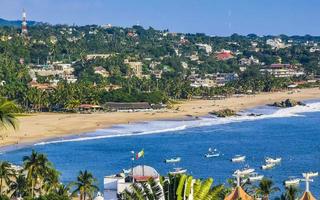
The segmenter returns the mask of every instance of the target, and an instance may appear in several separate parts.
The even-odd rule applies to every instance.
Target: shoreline
[[[298,92],[290,94],[290,91],[286,91],[269,93],[262,93],[255,95],[248,95],[241,97],[232,97],[221,100],[196,100],[184,101],[180,104],[175,105],[175,108],[179,108],[179,110],[153,111],[147,112],[136,112],[134,113],[120,112],[84,114],[70,113],[38,113],[27,116],[19,117],[19,127],[17,131],[7,130],[3,140],[0,140],[0,148],[2,149],[22,147],[30,145],[38,142],[47,141],[52,139],[79,135],[95,131],[99,129],[106,129],[116,125],[149,121],[166,120],[183,120],[191,115],[195,117],[208,115],[212,111],[228,108],[233,110],[238,111],[272,103],[275,101],[281,101],[287,98],[298,100],[320,99],[320,92],[319,88],[311,88],[307,89],[301,89]]]

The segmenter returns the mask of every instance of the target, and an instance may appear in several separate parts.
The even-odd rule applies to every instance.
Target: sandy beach
[[[177,119],[185,117],[186,115],[201,116],[207,115],[209,112],[218,110],[228,108],[238,111],[244,109],[250,108],[271,103],[289,98],[296,100],[316,99],[320,97],[320,92],[319,88],[313,88],[309,89],[302,89],[297,92],[292,93],[287,91],[271,93],[263,93],[255,95],[249,95],[241,97],[232,97],[222,100],[198,100],[184,101],[179,104],[175,105],[175,109],[163,111],[128,113],[115,112],[111,113],[77,114],[42,113],[32,114],[27,116],[19,117],[19,127],[16,131],[10,130],[3,131],[4,138],[0,142],[1,147],[14,144],[30,143],[57,137],[79,134],[103,128],[106,128],[118,124],[124,124],[145,121],[165,119]]]

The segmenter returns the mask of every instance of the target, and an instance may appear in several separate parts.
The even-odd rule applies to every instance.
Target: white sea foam
[[[224,124],[258,120],[275,118],[292,117],[304,117],[303,113],[314,112],[320,112],[320,102],[316,102],[314,103],[310,103],[305,106],[295,106],[297,107],[279,109],[270,114],[266,114],[258,116],[248,116],[249,112],[243,112],[241,116],[231,117],[226,118],[206,117],[202,117],[197,120],[179,121],[152,121],[145,123],[140,123],[117,126],[107,129],[100,129],[93,133],[85,134],[75,138],[60,139],[51,141],[41,142],[34,145],[43,145],[59,143],[70,142],[77,142],[89,140],[93,140],[109,138],[117,137],[132,136],[144,135],[161,133],[170,132],[175,132],[184,130],[190,128],[219,125]],[[260,114],[258,109],[255,113]]]

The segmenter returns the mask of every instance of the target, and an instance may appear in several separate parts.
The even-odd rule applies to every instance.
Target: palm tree
[[[297,199],[299,190],[298,189],[296,186],[288,186],[290,187],[286,187],[286,192],[283,194],[282,194],[280,198],[277,199],[284,200],[295,200]]]
[[[260,182],[258,188],[257,187],[256,192],[259,196],[260,194],[263,198],[263,200],[267,200],[269,199],[269,195],[280,190],[278,187],[274,187],[273,185],[275,184],[272,182],[272,180],[265,178],[263,178]]]
[[[16,114],[18,111],[18,106],[12,101],[10,101],[4,98],[0,97],[0,129],[2,128],[6,128],[11,127],[15,129],[17,128],[17,125]]]
[[[52,165],[47,158],[47,156],[43,154],[39,154],[35,151],[33,150],[31,155],[29,156],[24,156],[23,158],[24,164],[24,168],[27,172],[27,179],[28,183],[31,187],[31,196],[33,197],[35,193],[35,190],[38,189],[40,193],[41,194],[43,187],[44,182],[47,177],[48,173],[48,171],[52,170]]]
[[[142,183],[134,183],[130,186],[131,188],[131,190],[126,189],[121,195],[121,199],[126,200],[146,200],[144,199],[153,200],[158,200],[163,199],[164,195],[164,192],[162,187],[158,181],[157,183],[154,179],[150,179],[148,182]]]
[[[77,176],[77,181],[72,184],[76,187],[72,194],[73,195],[79,194],[80,192],[79,199],[82,200],[92,199],[93,197],[94,192],[98,190],[98,188],[95,184],[96,180],[91,173],[86,170],[83,172],[84,171],[80,171],[78,177]]]
[[[11,198],[16,198],[26,196],[28,192],[27,191],[28,186],[26,176],[22,173],[21,173],[13,179],[15,180],[13,181],[11,181],[9,185],[9,192],[11,192]]]
[[[3,180],[6,184],[7,185],[9,185],[10,181],[10,177],[11,179],[14,175],[14,172],[12,168],[11,169],[11,164],[5,161],[1,162],[0,163],[0,195],[2,195]]]

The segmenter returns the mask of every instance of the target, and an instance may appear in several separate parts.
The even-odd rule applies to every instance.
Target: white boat
[[[128,174],[130,174],[132,170],[130,169],[123,169],[123,171],[122,169],[123,173]]]
[[[264,166],[263,164],[261,168],[264,170],[271,169],[277,165],[274,163],[266,163]]]
[[[236,170],[234,173],[236,176],[237,174],[243,176],[248,175],[254,172],[255,170],[255,169],[247,167],[241,170]]]
[[[178,168],[174,168],[174,169],[175,170],[168,173],[172,175],[183,174],[187,172],[187,169]]]
[[[260,175],[256,173],[251,173],[253,174],[250,174],[248,178],[250,182],[259,181],[263,179],[264,175]]]
[[[290,177],[288,181],[287,179],[284,183],[286,187],[293,186],[295,186],[299,184],[300,183],[300,179],[298,178],[296,178],[292,177],[291,179]]]
[[[233,162],[241,162],[245,161],[246,157],[247,156],[237,155],[235,157],[230,160]]]
[[[176,158],[166,159],[165,162],[168,163],[176,163],[181,161],[181,157],[174,157]]]
[[[306,173],[302,173],[303,177],[306,177],[307,176],[311,178],[311,177],[315,177],[320,175],[319,174],[318,172],[308,172]]]
[[[216,150],[218,149],[214,149],[213,152],[211,148],[210,147],[207,154],[205,154],[206,159],[207,158],[218,157],[220,156],[220,153]]]
[[[275,158],[267,157],[265,160],[266,163],[272,163],[277,164],[281,162],[282,158],[278,157],[280,158]]]

